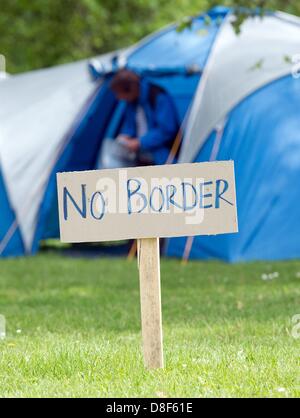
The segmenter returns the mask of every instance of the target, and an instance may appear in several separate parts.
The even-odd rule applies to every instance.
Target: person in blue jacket
[[[160,164],[166,163],[174,140],[178,132],[179,128],[175,106],[170,96],[164,90],[140,77],[132,71],[125,69],[121,69],[113,78],[111,82],[111,88],[118,100],[122,100],[126,102],[126,106],[124,118],[118,137],[122,144],[129,152],[138,154],[142,160],[145,156],[149,163]]]

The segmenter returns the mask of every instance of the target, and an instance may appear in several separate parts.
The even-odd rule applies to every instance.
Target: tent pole
[[[182,263],[186,265],[189,259],[192,247],[194,240],[194,236],[190,236],[186,238],[188,239],[187,240],[185,245],[184,252],[182,258]]]

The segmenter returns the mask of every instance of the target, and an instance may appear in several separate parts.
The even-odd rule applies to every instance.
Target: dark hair
[[[138,75],[131,71],[126,69],[121,69],[112,79],[110,85],[112,91],[116,93],[121,91],[126,93],[130,93],[139,83],[140,79]]]

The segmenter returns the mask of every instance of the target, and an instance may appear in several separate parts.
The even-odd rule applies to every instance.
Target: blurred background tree
[[[179,21],[186,16],[201,13],[219,2],[211,0],[65,0],[0,0],[0,53],[6,56],[8,72],[13,73],[44,67],[92,56],[123,47],[129,45],[162,26],[173,21]],[[300,14],[300,0],[287,1],[279,0],[224,0],[223,4],[229,6],[239,6],[258,7],[283,10],[296,14]]]

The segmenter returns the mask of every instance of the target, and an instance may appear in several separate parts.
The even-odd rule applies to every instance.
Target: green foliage
[[[0,54],[6,55],[8,71],[13,73],[57,64],[92,56],[129,45],[162,26],[174,21],[180,21],[186,16],[192,15],[203,12],[218,3],[214,0],[175,0],[171,2],[167,0],[40,0],[0,0]],[[287,2],[282,0],[223,0],[225,5],[258,7],[284,10],[296,14],[300,14],[300,6],[297,0]]]
[[[0,52],[6,56],[8,72],[18,72],[52,65],[92,56],[129,45],[156,29],[189,13],[196,13],[199,7],[199,1],[177,0],[171,3],[167,0],[50,0],[0,0]],[[206,6],[205,1],[200,1]]]
[[[299,312],[299,287],[300,261],[276,263],[265,262],[229,265],[218,262],[190,262],[187,266],[173,260],[162,260],[162,296],[164,339],[166,366],[164,370],[148,372],[143,367],[141,348],[139,291],[137,263],[121,259],[70,259],[49,253],[27,258],[1,261],[0,278],[0,313],[6,317],[7,339],[0,341],[0,397],[173,397],[300,397],[299,359],[299,339],[294,338],[292,317]]]

